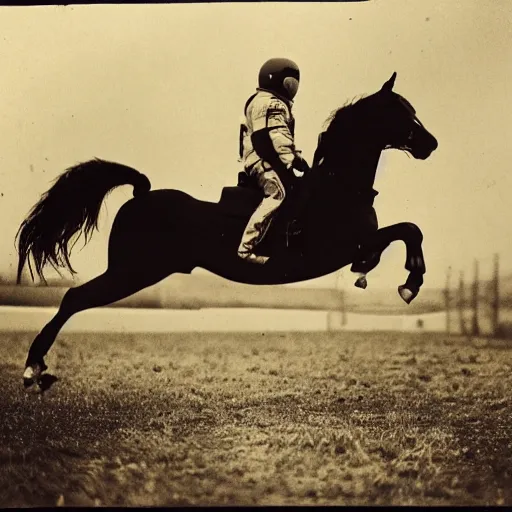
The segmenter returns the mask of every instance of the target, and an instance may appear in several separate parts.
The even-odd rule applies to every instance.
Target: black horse
[[[379,229],[373,203],[376,192],[373,187],[378,162],[382,151],[389,148],[400,149],[419,159],[427,159],[437,146],[437,141],[419,121],[411,104],[392,90],[396,76],[395,72],[379,91],[340,108],[331,115],[326,130],[320,134],[311,173],[290,181],[288,198],[264,240],[261,251],[272,256],[265,265],[256,265],[238,258],[237,248],[248,219],[261,197],[258,190],[245,183],[223,189],[220,203],[200,201],[178,190],[150,190],[151,186],[147,177],[130,167],[97,159],[76,165],[62,174],[34,207],[17,233],[19,257],[18,284],[27,261],[33,279],[31,257],[38,275],[44,282],[43,269],[47,264],[74,272],[69,260],[72,243],[83,233],[86,243],[97,224],[100,209],[105,196],[118,185],[132,184],[135,196],[121,207],[114,221],[109,240],[107,271],[90,281],[67,291],[56,314],[32,342],[26,362],[24,381],[26,386],[39,381],[42,372],[47,369],[44,359],[60,330],[72,315],[84,310],[111,304],[154,284],[174,273],[190,273],[195,267],[201,267],[229,280],[252,284],[278,284],[302,281],[328,274],[352,263],[351,270],[362,274],[355,285],[366,287],[365,275],[379,263],[381,254],[392,241],[401,240],[406,244],[406,269],[410,271],[406,283],[398,288],[401,296],[407,304],[419,293],[425,271],[421,230],[414,224],[405,222]]]

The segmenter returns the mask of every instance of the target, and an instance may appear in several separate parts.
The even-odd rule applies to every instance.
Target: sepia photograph
[[[424,1],[390,0],[341,0],[334,2],[193,2],[121,4],[0,5],[0,226],[3,237],[0,247],[0,508],[69,507],[288,506],[512,506],[512,241],[510,220],[512,115],[512,3],[508,0]]]

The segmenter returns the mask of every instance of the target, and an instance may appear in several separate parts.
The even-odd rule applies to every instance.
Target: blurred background
[[[360,3],[275,3],[0,7],[1,105],[0,226],[3,238],[0,250],[0,330],[39,330],[54,312],[66,290],[99,274],[106,268],[108,235],[118,209],[132,194],[131,187],[120,187],[109,196],[100,215],[99,230],[82,250],[78,243],[71,258],[77,273],[74,279],[48,271],[49,287],[24,277],[22,286],[15,286],[17,255],[13,237],[31,207],[67,167],[96,156],[129,165],[146,174],[156,188],[179,188],[203,200],[218,201],[222,187],[235,184],[240,165],[237,159],[239,125],[245,102],[256,86],[258,68],[269,57],[286,56],[298,62],[303,76],[294,109],[297,120],[297,145],[310,162],[320,130],[331,111],[356,97],[375,91],[397,70],[396,90],[412,102],[425,126],[439,139],[439,148],[428,161],[417,161],[400,152],[382,154],[375,187],[380,193],[374,204],[382,226],[404,221],[416,222],[423,230],[427,272],[423,291],[409,307],[400,300],[395,288],[406,279],[404,246],[397,243],[386,250],[380,266],[370,274],[368,290],[355,289],[349,268],[320,279],[294,285],[271,287],[246,286],[228,282],[197,268],[192,275],[177,275],[107,308],[80,313],[64,328],[70,330],[266,330],[390,329],[505,334],[508,330],[512,299],[512,259],[508,200],[512,183],[509,171],[512,109],[512,56],[511,3],[507,0],[469,0],[461,4],[434,1],[378,0]]]

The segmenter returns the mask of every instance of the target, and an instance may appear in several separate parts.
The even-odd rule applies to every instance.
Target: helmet
[[[259,87],[276,93],[290,100],[294,98],[298,90],[300,76],[300,72],[296,63],[286,58],[273,58],[266,61],[260,69],[258,79]]]

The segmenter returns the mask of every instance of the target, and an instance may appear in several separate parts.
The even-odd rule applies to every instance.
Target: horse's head
[[[313,163],[314,167],[325,165],[339,174],[344,167],[342,162],[354,160],[347,154],[351,152],[361,155],[379,154],[384,149],[399,149],[409,153],[416,159],[427,159],[439,144],[436,139],[420,121],[415,110],[407,100],[392,90],[397,75],[396,71],[383,85],[379,91],[342,107],[333,112],[327,121],[328,125],[325,131],[321,133]]]
[[[417,159],[427,159],[438,146],[437,140],[425,127],[419,119],[413,106],[403,97],[392,90],[397,75],[395,71],[390,79],[384,83],[380,91],[373,95],[381,127],[380,131],[384,148],[404,150]]]

